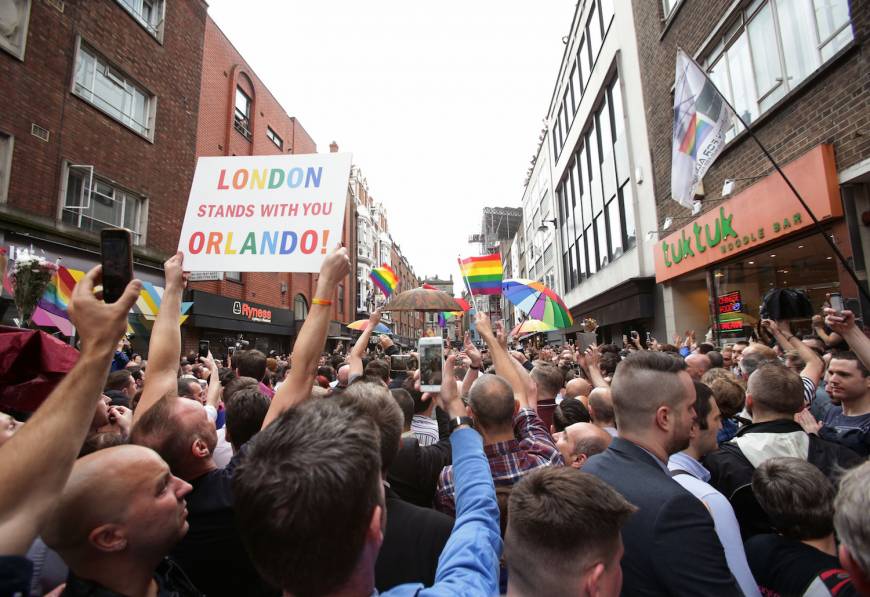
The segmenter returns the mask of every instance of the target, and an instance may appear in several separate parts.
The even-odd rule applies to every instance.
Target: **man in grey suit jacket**
[[[695,391],[682,359],[660,352],[641,351],[628,357],[617,366],[611,389],[620,437],[614,439],[607,451],[589,459],[583,470],[607,482],[638,508],[623,527],[622,533],[625,549],[622,565],[624,578],[622,596],[682,595],[731,596],[742,594],[729,569],[711,517],[701,502],[672,479],[667,468],[668,456],[688,447],[691,427],[695,419]]]

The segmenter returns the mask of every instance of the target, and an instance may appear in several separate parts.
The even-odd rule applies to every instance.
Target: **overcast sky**
[[[477,254],[479,246],[466,243],[469,235],[479,231],[483,206],[520,206],[525,175],[545,117],[564,47],[561,40],[569,28],[576,0],[451,0],[425,3],[402,0],[209,0],[209,13],[289,114],[296,116],[318,145],[318,152],[327,152],[332,139],[361,167],[373,196],[386,206],[391,234],[419,276],[459,277],[456,256]]]

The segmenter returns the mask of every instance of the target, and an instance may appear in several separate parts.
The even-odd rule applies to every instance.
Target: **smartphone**
[[[209,353],[210,349],[210,342],[207,340],[200,340],[199,343],[198,353],[200,357],[207,357]]]
[[[390,369],[391,373],[396,372],[404,372],[408,371],[408,367],[409,355],[390,355]]]
[[[444,360],[444,351],[442,338],[437,337],[428,337],[419,339],[418,351],[419,353],[421,390],[425,392],[439,392],[441,388],[442,376]]]
[[[844,304],[843,299],[841,293],[837,292],[832,292],[829,296],[829,301],[832,309],[838,312],[842,312],[844,309]]]
[[[128,284],[133,279],[132,238],[130,231],[122,228],[106,228],[101,231],[101,250],[102,272],[103,300],[107,303],[113,303],[119,300]]]
[[[651,342],[651,334],[648,330],[646,333],[646,342],[648,346]]]

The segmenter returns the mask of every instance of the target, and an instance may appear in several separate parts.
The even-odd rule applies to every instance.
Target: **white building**
[[[526,238],[533,238],[541,222],[555,217],[555,248],[551,239],[552,227],[529,246],[526,258],[530,278],[550,278],[571,310],[576,325],[567,331],[569,337],[578,329],[584,317],[593,317],[599,322],[603,342],[621,342],[621,336],[634,329],[642,334],[654,328],[654,279],[653,240],[648,240],[646,231],[656,230],[655,198],[650,177],[651,163],[631,0],[582,0],[578,1],[548,112],[546,137],[535,164],[522,204],[527,215]],[[547,250],[552,246],[555,254],[548,260]],[[556,203],[552,208],[548,196]]]

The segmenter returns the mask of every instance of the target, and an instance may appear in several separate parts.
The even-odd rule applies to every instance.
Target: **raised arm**
[[[183,253],[179,252],[164,263],[165,286],[160,309],[152,330],[149,348],[147,373],[142,395],[134,414],[134,424],[163,396],[177,391],[178,368],[181,352],[181,338],[179,318],[182,294],[184,288],[183,263]]]
[[[854,315],[851,311],[847,310],[840,312],[835,311],[829,308],[825,308],[826,320],[827,325],[836,333],[842,336],[846,341],[851,349],[865,367],[870,368],[870,340],[862,330],[857,327]]]
[[[137,280],[131,280],[118,302],[107,304],[94,295],[94,289],[101,281],[101,266],[96,266],[74,288],[69,309],[70,317],[81,338],[81,354],[76,364],[26,424],[0,448],[0,477],[3,489],[0,493],[0,556],[25,554],[38,533],[41,525],[62,490],[92,422],[96,403],[100,398],[118,340],[126,330],[128,313],[138,297],[142,284]]]
[[[506,380],[513,390],[514,396],[521,408],[530,408],[526,387],[513,364],[515,361],[497,339],[493,331],[489,317],[485,314],[478,312],[475,321],[478,332],[487,344],[497,372]]]
[[[801,358],[805,363],[805,367],[801,372],[801,376],[810,379],[817,387],[824,372],[824,363],[820,357],[809,347],[791,333],[788,324],[785,320],[776,322],[766,319],[761,322],[763,328],[770,332],[783,351],[794,350],[798,352]]]
[[[381,312],[378,308],[370,316],[368,325],[357,340],[348,356],[347,360],[349,365],[348,378],[362,375],[364,371],[363,362],[363,357],[374,329],[379,323],[381,319]]]
[[[219,369],[214,360],[212,353],[209,350],[207,357],[201,357],[200,360],[204,362],[210,369],[210,375],[206,398],[206,406],[212,406],[216,411],[220,400],[222,387],[220,382],[219,373]]]
[[[463,379],[461,394],[463,398],[469,394],[471,387],[478,377],[482,366],[482,357],[481,353],[474,345],[471,340],[470,333],[466,331],[464,337],[464,351],[470,362],[469,366]]]
[[[261,428],[266,427],[285,410],[301,403],[310,397],[318,361],[326,341],[331,311],[331,302],[334,298],[337,286],[347,275],[350,270],[350,262],[347,249],[340,247],[328,255],[322,263],[314,299],[321,299],[329,304],[318,304],[319,300],[313,300],[307,317],[297,337],[292,356],[292,367],[285,381],[278,390],[272,401]]]
[[[577,358],[577,362],[586,373],[589,381],[596,387],[610,388],[609,383],[605,380],[600,368],[600,354],[596,346],[594,345],[587,348],[585,355],[578,353]]]

